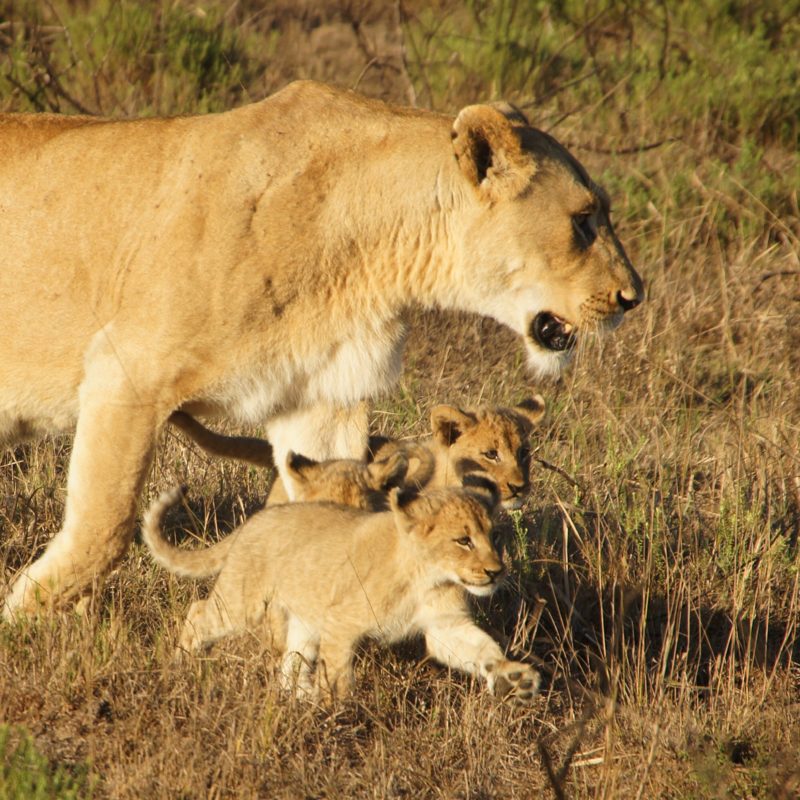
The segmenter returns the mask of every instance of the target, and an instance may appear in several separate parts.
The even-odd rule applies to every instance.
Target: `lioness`
[[[495,641],[475,625],[463,600],[444,589],[458,586],[479,597],[493,593],[505,570],[491,540],[491,503],[484,492],[458,488],[432,491],[406,498],[394,488],[389,495],[390,511],[376,513],[328,503],[297,503],[266,507],[220,543],[205,551],[189,552],[172,547],[162,539],[161,524],[165,510],[179,499],[181,490],[166,491],[144,516],[143,538],[158,562],[172,572],[195,578],[219,576],[208,598],[191,604],[180,639],[181,648],[193,652],[225,636],[260,628],[266,612],[279,618],[284,640],[282,668],[283,684],[301,694],[313,691],[312,666],[321,666],[322,688],[340,697],[353,690],[352,661],[356,644],[367,636],[387,644],[421,631],[433,656],[448,665],[485,678],[492,692],[529,703],[538,691],[539,675],[530,665],[506,660]]]
[[[504,509],[510,510],[520,508],[529,487],[530,454],[528,440],[533,426],[541,420],[546,410],[542,395],[536,395],[512,408],[485,406],[465,410],[446,404],[435,405],[430,414],[432,434],[430,443],[423,440],[409,442],[376,437],[369,437],[369,453],[376,461],[401,452],[414,464],[407,480],[418,487],[441,488],[459,484],[463,475],[476,470],[486,472],[497,485]],[[252,437],[228,436],[214,432],[183,412],[174,412],[169,420],[206,451],[214,455],[238,460],[264,467],[274,467],[272,448],[267,441]],[[342,479],[350,479],[357,486],[360,476],[360,467],[342,462],[339,467]],[[288,496],[279,478],[269,497],[270,502],[284,502]],[[344,497],[339,502],[351,505]],[[291,483],[297,484],[296,474]]]
[[[367,400],[398,378],[404,339],[403,311],[411,305],[465,310],[493,317],[519,333],[526,342],[530,363],[541,372],[559,372],[583,332],[613,328],[642,298],[642,284],[610,225],[608,199],[571,155],[548,135],[528,126],[521,116],[486,105],[467,106],[456,117],[391,106],[310,81],[292,84],[268,99],[224,113],[190,117],[117,121],[80,116],[0,114],[0,300],[4,329],[0,344],[0,442],[75,428],[63,525],[43,556],[19,574],[4,604],[5,616],[79,593],[105,574],[128,548],[138,499],[149,468],[158,429],[175,409],[203,417],[227,416],[242,423],[264,423],[280,470],[290,449],[316,458],[363,457],[367,438]]]

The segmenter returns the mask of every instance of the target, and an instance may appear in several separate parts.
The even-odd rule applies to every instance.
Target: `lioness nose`
[[[633,289],[623,291],[621,290],[617,292],[617,301],[625,313],[628,312],[640,304],[642,300],[642,294]]]

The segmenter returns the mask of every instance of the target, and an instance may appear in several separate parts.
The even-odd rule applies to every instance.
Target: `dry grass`
[[[457,58],[446,53],[452,29],[471,25],[466,9],[511,9],[515,4],[349,3],[204,4],[205,17],[188,5],[157,5],[161,31],[189,31],[234,61],[228,74],[206,61],[203,81],[189,83],[197,64],[152,48],[120,49],[119,18],[100,3],[0,3],[0,108],[40,107],[128,114],[224,107],[262,96],[293,76],[324,77],[384,98],[450,108],[501,91],[521,102],[538,97],[532,116],[566,141],[612,192],[619,231],[647,283],[648,302],[608,341],[587,345],[564,380],[531,386],[517,341],[492,323],[467,317],[415,315],[403,382],[375,408],[375,429],[400,435],[422,432],[429,407],[438,402],[514,401],[535,389],[544,393],[552,409],[535,443],[540,468],[525,512],[503,522],[514,576],[507,589],[477,610],[482,621],[502,633],[515,651],[539,662],[546,677],[540,702],[525,712],[494,701],[468,680],[421,661],[415,643],[390,653],[367,647],[358,663],[359,694],[335,715],[288,702],[276,689],[271,658],[253,641],[229,641],[187,668],[169,662],[178,622],[198,588],[162,575],[137,544],[82,618],[72,616],[0,629],[0,797],[257,797],[284,798],[777,797],[800,797],[800,394],[800,286],[797,131],[782,127],[783,84],[752,122],[736,106],[734,75],[727,106],[709,92],[705,109],[686,111],[684,95],[670,95],[704,31],[684,28],[686,9],[664,24],[657,3],[633,15],[613,3],[598,18],[573,12],[572,29],[552,10],[527,77],[509,61],[485,73],[481,40],[465,35]],[[59,528],[70,441],[66,439],[26,446],[0,455],[0,555],[7,579]],[[149,497],[180,480],[190,484],[195,518],[183,520],[206,537],[222,536],[262,502],[270,476],[209,458],[167,433],[148,486]],[[776,60],[795,58],[798,31],[787,23],[773,53]],[[653,69],[639,73],[633,57],[653,43]],[[527,30],[518,15],[502,42]],[[736,22],[746,34],[755,25],[744,10]],[[621,62],[629,72],[620,87],[612,68]]]

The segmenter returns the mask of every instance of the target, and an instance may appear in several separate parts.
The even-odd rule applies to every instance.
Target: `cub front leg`
[[[497,696],[525,703],[531,702],[538,691],[540,680],[539,673],[529,665],[508,660],[495,640],[475,624],[467,604],[465,592],[461,587],[449,585],[439,587],[429,592],[419,615],[418,624],[424,633],[427,651],[433,658],[449,667],[484,679],[490,691]]]
[[[69,465],[65,514],[62,526],[41,557],[18,575],[4,604],[3,616],[8,619],[81,594],[97,580],[103,578],[126,552],[132,537],[137,504],[151,461],[158,427],[166,419],[169,409],[163,408],[123,368],[118,357],[111,355],[87,361],[85,376],[79,391],[79,416]]]
[[[516,662],[504,659],[492,665],[486,665],[489,672],[487,683],[490,690],[496,696],[522,704],[530,704],[538,693],[541,680],[540,673],[530,665],[520,662]]]

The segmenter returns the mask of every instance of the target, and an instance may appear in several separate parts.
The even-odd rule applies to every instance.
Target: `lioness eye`
[[[596,230],[592,223],[592,214],[586,213],[573,215],[572,220],[573,227],[578,245],[582,249],[587,249],[595,241],[597,234]]]
[[[474,549],[474,544],[469,536],[465,536],[454,540],[458,545],[466,547],[470,549]]]
[[[489,460],[494,461],[499,461],[499,455],[497,449],[491,449],[484,452],[483,456]]]

